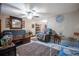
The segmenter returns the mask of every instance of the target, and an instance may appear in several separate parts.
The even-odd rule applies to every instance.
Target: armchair
[[[37,39],[41,41],[48,42],[51,40],[52,30],[53,29],[47,29],[47,31],[38,33],[37,35]]]

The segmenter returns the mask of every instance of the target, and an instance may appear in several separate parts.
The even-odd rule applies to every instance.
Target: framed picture
[[[64,18],[65,17],[61,15],[57,15],[56,18],[56,22],[61,23],[63,22]]]
[[[11,24],[10,25],[10,29],[22,29],[22,19],[20,18],[15,17],[11,16],[10,15],[10,20]]]

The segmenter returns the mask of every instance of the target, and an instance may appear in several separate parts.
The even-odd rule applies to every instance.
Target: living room
[[[1,38],[5,37],[6,39],[8,34],[11,38],[9,39],[11,39],[9,43],[11,44],[12,41],[13,48],[16,48],[12,50],[16,50],[16,53],[14,53],[15,55],[24,56],[29,56],[27,55],[32,56],[72,56],[77,55],[78,57],[79,53],[79,23],[79,4],[77,3],[65,3],[67,4],[61,3],[49,3],[51,4],[47,3],[45,4],[43,3],[2,3],[1,5],[0,3],[1,7],[0,22],[0,26]],[[7,52],[7,53],[4,52],[3,54],[1,53],[3,55],[8,55],[6,54],[10,51]],[[2,46],[1,47],[1,48],[5,48],[6,45]],[[0,43],[3,45],[3,43],[1,42]],[[50,33],[50,34],[48,33],[49,31]],[[10,55],[12,54],[7,54],[9,55]],[[51,31],[52,29],[52,33]],[[3,39],[0,40],[1,41]],[[7,50],[6,48],[5,50]],[[25,48],[26,47],[28,48]],[[74,52],[71,52],[72,51]]]

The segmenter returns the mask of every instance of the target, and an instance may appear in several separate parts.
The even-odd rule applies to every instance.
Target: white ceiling
[[[79,4],[75,3],[24,3],[26,4],[22,3],[5,3],[7,4],[2,4],[2,10],[1,8],[2,15],[8,15],[20,17],[24,17],[22,16],[26,17],[26,13],[30,8],[30,10],[35,9],[36,9],[37,13],[41,15],[42,16],[50,17],[51,16],[62,14],[71,12],[75,11],[79,9]]]

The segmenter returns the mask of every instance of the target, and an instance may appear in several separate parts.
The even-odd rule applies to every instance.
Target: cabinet
[[[1,49],[3,48],[0,48],[0,56],[16,56],[16,46],[10,46],[12,47],[5,48]]]

